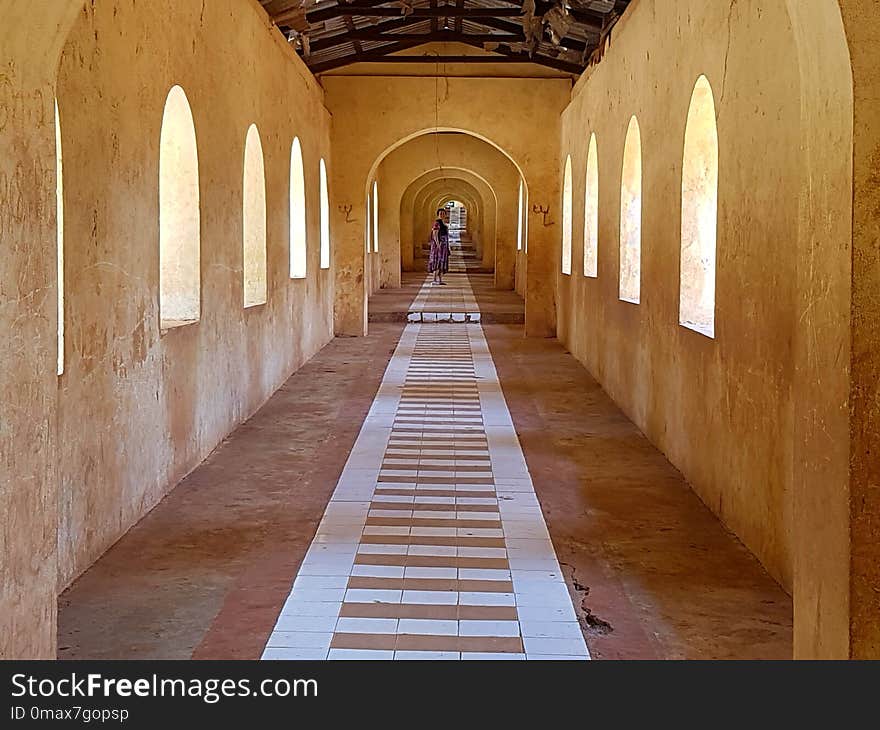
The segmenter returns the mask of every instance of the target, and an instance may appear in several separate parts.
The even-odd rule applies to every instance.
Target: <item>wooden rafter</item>
[[[523,33],[522,25],[517,23],[505,20],[492,18],[486,18],[476,21],[476,22],[484,26],[509,33]],[[562,38],[562,44],[567,48],[571,50],[583,51],[587,45],[583,42],[569,37]]]
[[[356,62],[373,62],[397,64],[453,64],[457,63],[472,64],[532,63],[571,73],[580,73],[581,65],[537,54],[531,57],[524,53],[518,53],[511,50],[504,50],[500,49],[496,52],[503,55],[497,56],[450,55],[443,56],[427,55],[414,55],[392,56],[386,54],[394,51],[382,53],[365,52]],[[352,62],[338,60],[321,64],[317,64],[311,68],[321,67],[315,72],[325,71]]]
[[[348,30],[344,32],[338,33],[320,38],[311,41],[311,50],[314,52],[327,49],[351,41],[351,35],[352,31]],[[413,26],[423,22],[423,19],[414,19],[407,17],[386,21],[376,25],[368,30],[381,34],[397,29],[402,29]],[[396,39],[389,33],[388,41],[393,41]]]
[[[397,33],[388,32],[414,26],[424,21],[423,18],[409,16],[380,23],[368,29],[349,30],[329,36],[311,41],[311,51],[316,52],[356,40],[385,40],[393,42],[402,40]],[[502,32],[498,37],[488,38],[480,42],[523,42],[525,38],[521,25],[508,21],[483,18],[472,22]],[[563,45],[572,50],[583,51],[586,46],[583,42],[570,38],[563,38]],[[439,40],[450,42],[458,39],[446,35],[442,38],[424,35],[424,42]],[[436,31],[446,34],[454,33],[454,31]]]
[[[436,18],[443,17],[481,18],[504,17],[520,17],[521,11],[516,8],[457,8],[452,5],[442,7],[415,7],[406,17]],[[378,7],[366,8],[350,5],[341,5],[335,7],[314,11],[306,14],[307,21],[313,23],[347,15],[352,16],[375,17],[400,17],[405,15],[400,7]]]
[[[356,31],[356,27],[351,17],[352,16],[345,16],[343,21],[348,31],[348,35],[351,36]],[[352,38],[352,43],[357,56],[362,55],[363,49],[359,39]]]
[[[344,57],[311,64],[310,67],[313,73],[320,73],[353,63],[366,62],[374,62],[382,59],[389,54],[408,49],[419,45],[419,43],[413,42],[399,42],[397,43],[390,43],[384,46],[368,51],[364,51],[359,57],[353,58]]]
[[[374,30],[363,29],[346,34],[347,39],[362,41],[414,41],[419,43],[438,42],[450,42],[475,43],[479,44],[492,42],[503,43],[518,43],[524,40],[523,34],[501,34],[487,33],[483,34],[471,33],[460,33],[453,30],[445,30],[431,31],[424,33],[393,33],[389,34],[379,33]]]
[[[615,0],[604,5],[607,10],[596,9],[597,5],[583,2],[561,5],[559,0],[535,0],[535,17],[543,20],[543,28],[537,27],[537,45],[529,43],[529,52],[525,51],[526,31],[521,21],[523,0],[489,0],[489,7],[471,4],[477,0],[321,0],[316,5],[300,0],[259,0],[262,4],[275,10],[272,18],[282,31],[306,36],[300,44],[311,52],[305,60],[315,74],[356,62],[426,63],[423,56],[389,56],[397,51],[432,42],[457,42],[489,51],[490,56],[430,56],[430,63],[533,63],[575,74],[581,73],[632,0]],[[562,12],[570,22],[570,28],[561,39],[557,34],[568,24],[556,22]]]
[[[431,18],[430,27],[432,32],[437,32],[439,25],[439,16],[435,16]],[[430,9],[437,9],[437,0],[430,0]]]

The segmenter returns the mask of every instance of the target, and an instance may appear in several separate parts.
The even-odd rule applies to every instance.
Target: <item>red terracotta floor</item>
[[[59,658],[259,658],[372,401],[403,324],[371,323],[368,338],[336,339],[285,384],[253,418],[232,434],[212,455],[62,595],[59,601]],[[524,339],[521,325],[491,324],[483,327],[547,524],[593,658],[789,658],[791,654],[791,601],[747,550],[707,510],[676,471],[615,406],[583,368],[554,340]]]
[[[792,601],[751,554],[710,512],[685,482],[682,476],[621,412],[588,373],[556,340],[524,338],[520,326],[488,325],[483,328],[560,564],[564,570],[593,659],[669,658],[716,659],[789,659],[792,655]]]

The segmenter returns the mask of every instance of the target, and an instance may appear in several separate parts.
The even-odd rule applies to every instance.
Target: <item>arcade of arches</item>
[[[880,25],[873,0],[753,0],[747,3],[623,1],[602,47],[574,72],[570,48],[553,59],[435,40],[386,55],[360,51],[348,66],[321,59],[338,26],[316,28],[311,47],[282,29],[283,0],[0,2],[0,300],[2,420],[0,494],[0,658],[880,658],[880,258]],[[448,229],[448,268],[441,285],[427,272]],[[332,18],[337,0],[320,0],[314,12]]]

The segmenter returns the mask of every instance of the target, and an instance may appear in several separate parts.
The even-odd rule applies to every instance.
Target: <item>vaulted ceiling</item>
[[[606,36],[631,0],[430,0],[286,0],[260,0],[270,16],[295,47],[311,70],[317,74],[355,63],[416,63],[425,60],[417,55],[392,55],[427,43],[455,42],[482,49],[489,53],[431,57],[433,63],[534,63],[572,74],[579,74],[600,55]]]

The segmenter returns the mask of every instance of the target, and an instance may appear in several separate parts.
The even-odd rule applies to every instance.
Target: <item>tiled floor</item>
[[[409,308],[408,319],[412,322],[480,321],[480,311],[468,276],[463,273],[449,273],[444,276],[445,284],[434,284],[432,275],[427,275],[419,291]]]
[[[419,317],[412,316],[421,312],[452,315],[477,314],[481,324],[501,323],[506,324],[520,324],[524,322],[524,300],[515,291],[496,289],[494,285],[494,274],[470,272],[466,275],[450,273],[444,279],[449,283],[445,286],[434,286],[425,288],[426,276],[423,269],[417,272],[403,272],[400,289],[380,289],[371,296],[368,305],[370,323],[391,322],[422,321]],[[452,317],[442,318],[451,321]]]
[[[405,330],[315,536],[264,651],[263,659],[587,659],[589,655],[551,542],[480,324],[411,324]]]

